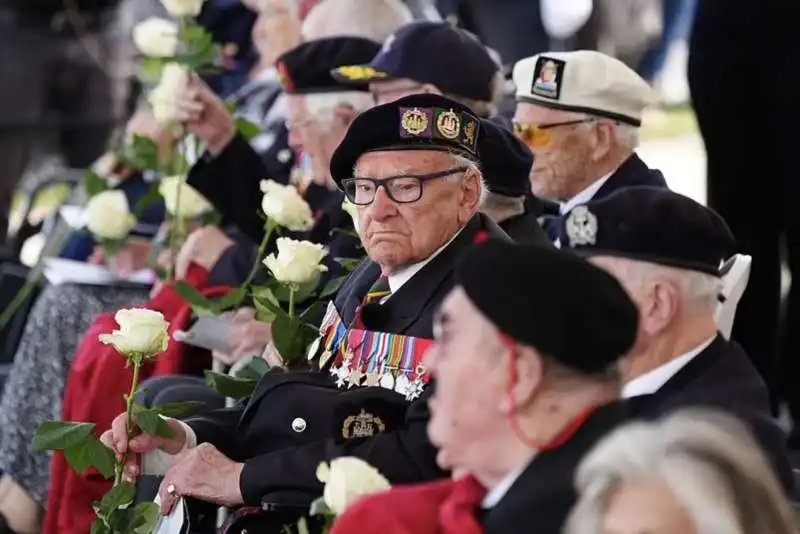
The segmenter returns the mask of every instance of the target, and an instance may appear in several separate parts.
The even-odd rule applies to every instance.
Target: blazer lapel
[[[593,200],[598,200],[606,197],[618,190],[625,187],[638,186],[668,187],[662,173],[657,170],[651,169],[634,153],[615,171],[593,196]]]

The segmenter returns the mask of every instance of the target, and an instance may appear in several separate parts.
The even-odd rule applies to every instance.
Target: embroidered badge
[[[461,120],[457,114],[452,110],[440,112],[437,117],[436,124],[437,133],[447,139],[453,140],[458,138],[461,128]]]
[[[388,77],[387,72],[380,71],[368,66],[352,65],[354,66],[344,66],[336,69],[336,72],[343,77],[349,80],[356,81],[362,80],[384,78]]]
[[[419,136],[427,131],[429,126],[429,122],[428,115],[422,110],[418,108],[407,108],[402,112],[401,119],[401,128],[409,136]]]
[[[598,228],[598,222],[597,218],[586,206],[580,205],[571,210],[565,222],[565,227],[570,246],[591,245],[595,245]]]
[[[342,430],[342,438],[347,439],[367,438],[382,433],[385,429],[385,425],[381,418],[366,412],[363,408],[358,415],[353,416],[349,416],[345,419]]]
[[[561,60],[541,56],[537,61],[534,72],[534,77],[531,89],[531,93],[538,96],[550,99],[557,100],[560,98],[560,94],[565,62]]]
[[[473,149],[475,144],[476,138],[476,133],[478,125],[477,121],[469,120],[464,126],[463,131],[464,143],[468,145]]]

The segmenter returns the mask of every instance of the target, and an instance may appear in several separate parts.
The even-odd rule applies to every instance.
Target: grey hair
[[[640,128],[626,123],[614,122],[614,133],[615,141],[620,147],[632,152],[640,145]],[[583,120],[585,119],[600,120],[603,118],[583,113],[572,112],[563,112],[566,117],[565,120]],[[578,126],[588,130],[592,127],[592,123],[587,123]]]
[[[373,107],[373,102],[371,97],[368,93],[357,91],[339,91],[341,92],[315,93],[306,95],[306,105],[309,115],[318,118],[331,117],[334,110],[340,106],[347,106],[359,113]]]
[[[656,280],[666,280],[677,288],[683,301],[704,311],[713,312],[716,308],[723,284],[719,278],[708,274],[690,270],[670,267],[627,258],[609,257],[604,257],[602,266],[610,269],[636,301],[648,285]]]
[[[480,209],[496,222],[501,222],[504,220],[523,214],[525,209],[525,196],[512,197],[488,191],[483,200]]]
[[[445,178],[448,180],[455,180],[462,179],[472,172],[477,175],[481,190],[480,197],[479,206],[483,206],[486,200],[489,190],[479,164],[461,154],[449,152],[453,165],[459,167],[467,167],[467,172],[462,175],[454,175]]]
[[[654,423],[633,423],[616,430],[600,442],[582,461],[577,472],[575,483],[580,497],[566,524],[565,534],[599,534],[602,530],[603,517],[613,493],[625,484],[658,479],[666,485],[691,518],[699,534],[797,534],[792,512],[773,470],[751,434],[740,421],[722,413],[701,409],[688,409]]]
[[[412,13],[401,0],[324,0],[311,9],[302,24],[302,35],[307,40],[315,40],[324,38],[345,36],[366,38],[377,42],[382,43],[399,28],[413,21]]]

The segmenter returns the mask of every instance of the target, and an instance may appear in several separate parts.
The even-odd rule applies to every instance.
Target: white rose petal
[[[125,238],[136,223],[135,217],[131,214],[126,196],[122,191],[109,190],[97,194],[88,201],[86,208],[87,227],[94,236],[103,239],[120,239]]]
[[[166,210],[175,217],[186,219],[193,219],[213,210],[212,204],[201,194],[191,186],[186,183],[184,177],[180,176],[171,176],[162,179],[159,188],[159,192],[164,199]],[[178,192],[180,189],[180,197],[178,200]]]
[[[323,495],[323,500],[330,510],[338,516],[344,513],[347,508],[363,497],[389,490],[391,486],[384,476],[368,463],[360,459],[352,457],[341,457],[333,460],[329,466],[318,468],[317,475],[325,475],[319,479],[325,484]]]
[[[178,27],[174,22],[155,17],[151,17],[136,25],[133,30],[133,40],[139,50],[148,57],[165,58],[175,56],[179,44],[178,33]]]
[[[185,66],[175,63],[167,63],[162,70],[161,77],[158,85],[152,89],[148,96],[148,100],[151,106],[154,117],[158,123],[163,125],[168,124],[174,121],[176,116],[176,103],[179,92],[183,90],[186,85],[188,77],[188,71]]]
[[[160,0],[168,12],[172,15],[178,17],[190,16],[194,17],[200,14],[204,0]]]
[[[358,232],[358,217],[357,206],[346,199],[342,204],[342,209],[351,216],[355,230]]]
[[[101,334],[98,338],[101,343],[113,345],[119,353],[127,355],[136,354],[151,356],[161,353],[167,348],[169,341],[168,329],[169,324],[161,313],[147,309],[136,308],[119,310],[115,315],[115,321],[119,324],[119,329],[114,331],[110,334]]]
[[[40,232],[28,238],[23,244],[19,255],[21,263],[26,266],[32,268],[37,264],[40,258],[47,241],[46,235]]]
[[[265,180],[260,183],[261,190],[264,194],[262,201],[262,209],[268,219],[292,231],[301,231],[308,230],[312,227],[314,222],[311,208],[298,192],[294,186],[290,185],[285,186],[271,180]]]
[[[277,280],[281,282],[302,284],[311,281],[321,272],[327,271],[327,267],[320,263],[327,253],[323,246],[307,241],[298,241],[287,238],[280,238],[276,241],[278,253],[267,256],[263,262]]]

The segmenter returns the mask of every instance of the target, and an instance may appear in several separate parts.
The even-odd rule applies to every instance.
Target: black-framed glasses
[[[412,203],[417,201],[423,196],[423,183],[467,171],[469,167],[463,166],[434,173],[422,175],[402,175],[381,179],[362,177],[355,177],[342,180],[341,185],[346,197],[351,203],[362,206],[371,204],[374,200],[378,189],[383,186],[388,198],[397,203]]]
[[[560,127],[569,126],[586,123],[596,122],[597,118],[585,118],[566,121],[540,124],[513,122],[513,130],[517,137],[530,146],[546,146],[550,142],[552,138],[549,130]]]

